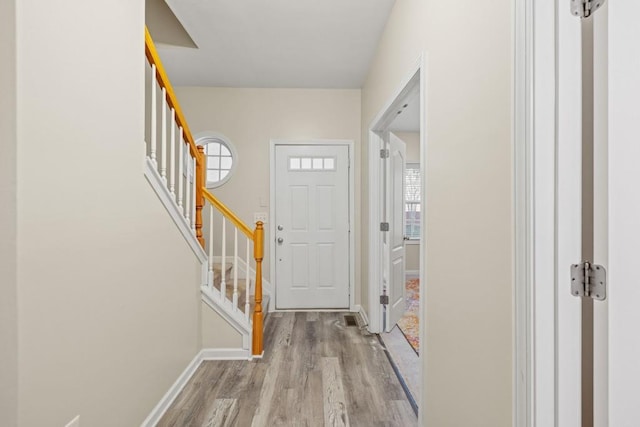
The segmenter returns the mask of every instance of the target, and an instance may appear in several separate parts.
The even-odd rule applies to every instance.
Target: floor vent
[[[357,326],[357,322],[355,316],[356,315],[345,315],[344,317],[346,325],[346,326],[353,327]]]

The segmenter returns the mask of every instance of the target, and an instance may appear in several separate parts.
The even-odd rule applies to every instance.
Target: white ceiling
[[[158,45],[159,53],[174,85],[183,86],[332,88],[358,88],[362,86],[389,14],[395,0],[165,0],[198,47],[197,49],[164,45]]]

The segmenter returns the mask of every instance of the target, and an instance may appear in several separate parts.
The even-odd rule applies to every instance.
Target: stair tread
[[[248,280],[243,278],[237,278],[237,289],[238,295],[237,306],[243,313],[245,310],[246,296],[246,291]],[[228,300],[233,301],[233,297],[234,285],[233,278],[231,273],[232,269],[232,265],[226,263],[225,268],[226,272],[225,281],[225,293]],[[219,291],[221,291],[222,274],[221,273],[222,267],[219,263],[213,265],[213,286]],[[249,293],[249,299],[250,313],[253,313],[255,305],[255,298],[250,288]],[[266,318],[269,298],[268,294],[264,294],[262,305]]]
[[[220,263],[214,263],[213,266],[213,270],[216,271],[221,271],[222,269],[222,264]],[[225,266],[225,270],[228,272],[230,272],[233,267],[233,264],[231,263],[226,263]]]

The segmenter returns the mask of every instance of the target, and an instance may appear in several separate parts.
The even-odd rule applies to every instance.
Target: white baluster
[[[179,128],[179,139],[178,162],[178,187],[177,202],[180,212],[184,215],[183,199],[184,187],[183,176],[184,172],[183,168],[184,162],[184,147],[185,145],[182,125]]]
[[[226,299],[226,219],[223,215],[222,220],[222,243],[221,272],[221,289],[220,287],[221,295],[222,300]]]
[[[191,215],[190,211],[191,205],[190,198],[191,200],[191,189],[190,180],[191,178],[189,168],[190,162],[187,165],[187,170],[185,184],[185,218],[190,228],[191,226]],[[188,151],[188,145],[187,148]]]
[[[250,262],[250,248],[251,240],[247,237],[246,254],[246,278],[245,301],[245,316],[248,321],[250,316],[249,310],[250,312],[250,289],[251,285]]]
[[[161,159],[160,174],[162,179],[166,185],[167,179],[166,173],[167,169],[167,119],[166,93],[166,89],[164,86],[162,89],[162,100],[161,129]]]
[[[195,236],[196,201],[196,188],[197,184],[196,177],[196,160],[194,157],[192,160],[192,174],[193,184],[191,188],[192,193],[191,202],[191,227]]]
[[[156,65],[152,63],[151,70],[152,68],[151,89],[151,116],[150,120],[151,134],[150,159],[157,164],[156,154],[157,146],[157,104],[156,71]]]
[[[234,274],[233,277],[233,286],[234,286],[232,298],[234,310],[238,309],[237,304],[238,306],[238,231],[237,227],[234,227],[234,261],[232,266]]]
[[[213,205],[209,205],[209,239],[208,243],[209,249],[209,267],[208,282],[210,290],[213,291],[214,264],[213,253],[213,209],[214,211]]]
[[[168,159],[169,161],[169,190],[171,194],[173,200],[175,201],[176,197],[175,190],[175,150],[176,123],[175,118],[176,114],[174,108],[171,108],[171,122],[170,126],[171,130],[170,147],[169,152],[170,154]]]

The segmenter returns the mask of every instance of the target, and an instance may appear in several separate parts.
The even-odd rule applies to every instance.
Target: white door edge
[[[349,155],[349,190],[348,194],[350,231],[349,236],[349,311],[357,311],[357,306],[355,302],[355,183],[355,146],[353,140],[331,139],[303,139],[299,140],[275,139],[271,139],[269,155],[270,169],[269,204],[269,221],[267,228],[269,232],[266,238],[269,240],[269,251],[270,281],[273,285],[273,294],[270,301],[270,311],[277,311],[275,305],[277,289],[277,284],[275,281],[275,274],[276,266],[274,254],[276,250],[274,237],[276,232],[274,220],[276,216],[275,207],[275,182],[276,146],[289,145],[314,145],[323,146],[342,145],[348,147]]]
[[[533,427],[535,423],[535,383],[533,334],[535,322],[534,301],[534,230],[535,218],[534,193],[535,189],[534,174],[534,126],[533,119],[534,99],[533,86],[534,58],[533,43],[535,31],[534,0],[515,0],[514,5],[514,34],[513,49],[514,61],[513,88],[514,94],[512,138],[513,160],[512,171],[513,189],[513,237],[514,241],[513,270],[513,292],[512,303],[513,307],[512,366],[512,426],[517,427]],[[541,163],[535,165],[545,167],[550,165]],[[538,15],[542,6],[536,5]],[[553,12],[554,3],[549,6]],[[550,127],[554,130],[554,120]],[[551,109],[553,115],[555,110]]]
[[[368,298],[369,308],[367,314],[369,321],[368,330],[373,333],[380,333],[383,329],[383,315],[379,299],[382,273],[380,260],[382,255],[382,241],[378,225],[381,221],[380,208],[382,201],[380,189],[383,184],[379,151],[383,146],[384,140],[377,132],[387,127],[392,121],[396,111],[396,103],[412,90],[415,86],[419,84],[420,113],[420,163],[423,171],[427,164],[427,130],[426,115],[427,107],[426,103],[427,85],[427,54],[423,51],[402,80],[393,94],[379,111],[368,127],[369,205],[369,229],[363,231],[369,233],[368,275],[363,280],[367,280],[369,284]],[[423,190],[421,202],[420,269],[419,279],[420,285],[420,314],[425,313],[425,302],[428,297],[425,284],[426,254],[426,218],[428,214],[425,208],[425,202],[428,197],[427,190],[426,173],[421,174],[421,185]],[[422,350],[419,355],[419,367],[421,390],[421,401],[417,403],[420,409],[418,416],[418,425],[424,425],[424,414],[427,409],[426,394],[426,378],[427,374],[424,370],[424,355],[427,347],[426,334],[427,326],[423,315],[419,315],[419,335]]]
[[[387,196],[386,202],[387,216],[386,221],[389,225],[388,232],[384,233],[386,237],[387,277],[387,295],[389,299],[386,313],[387,317],[385,321],[386,331],[390,332],[404,314],[406,309],[406,256],[405,201],[405,174],[407,161],[406,157],[407,147],[405,142],[391,131],[385,134],[388,138],[386,146],[389,150],[389,156],[386,160],[386,176]],[[402,194],[402,201],[399,205],[394,200],[397,196],[396,191]],[[400,166],[402,179],[398,181],[398,166]],[[402,225],[398,226],[396,217],[402,218]],[[403,160],[398,164],[397,159]],[[397,274],[400,270],[402,274]]]

